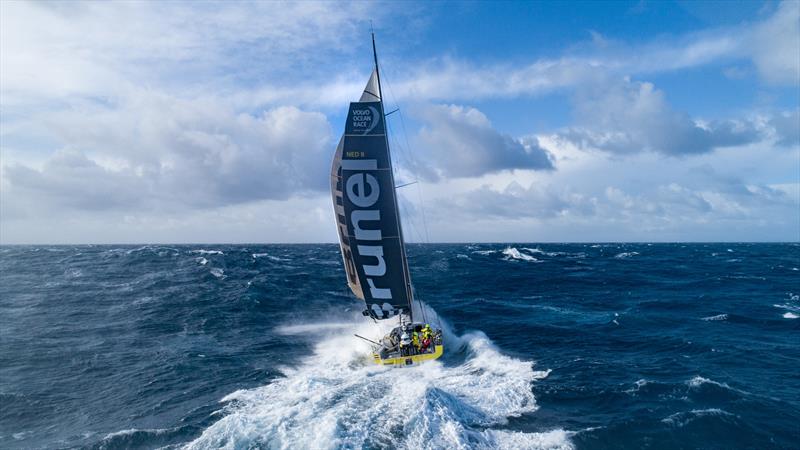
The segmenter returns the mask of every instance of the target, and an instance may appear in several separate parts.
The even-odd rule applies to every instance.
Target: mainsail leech
[[[331,188],[341,249],[349,286],[356,296],[365,301],[368,315],[376,319],[384,319],[403,314],[411,316],[412,292],[398,208],[391,160],[386,133],[385,117],[381,97],[380,76],[375,52],[375,68],[359,101],[350,104],[344,135],[339,142],[332,165]]]

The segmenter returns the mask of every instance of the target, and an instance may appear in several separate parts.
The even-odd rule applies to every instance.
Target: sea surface
[[[406,370],[377,367],[368,362],[369,346],[352,334],[377,337],[385,326],[360,316],[361,307],[346,287],[337,245],[0,246],[0,448],[291,448],[345,448],[676,449],[799,448],[800,440],[800,244],[492,244],[409,245],[412,279],[428,320],[445,328],[446,355],[439,361]]]

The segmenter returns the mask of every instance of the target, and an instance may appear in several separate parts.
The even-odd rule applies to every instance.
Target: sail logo
[[[341,162],[343,174],[349,170],[349,174],[344,182],[344,190],[348,199],[355,207],[350,213],[349,221],[352,225],[357,252],[360,257],[358,261],[362,267],[369,289],[370,298],[378,300],[392,300],[392,294],[389,288],[379,287],[380,279],[387,275],[387,267],[384,254],[383,238],[380,227],[380,210],[377,205],[380,197],[380,186],[378,180],[367,171],[376,171],[378,168],[376,159],[345,159]],[[379,317],[398,314],[388,302],[383,304],[383,308],[372,306],[373,312]],[[366,223],[378,224],[378,228],[367,228]]]
[[[380,114],[376,107],[368,106],[362,109],[356,108],[352,109],[351,123],[353,132],[360,132],[365,135],[370,133],[380,122]]]

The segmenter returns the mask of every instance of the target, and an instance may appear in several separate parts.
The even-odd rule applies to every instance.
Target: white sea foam
[[[223,255],[225,254],[221,251],[217,250],[211,250],[200,249],[196,250],[192,250],[192,253],[196,253],[208,255]]]
[[[800,305],[797,304],[800,299],[800,295],[789,292],[787,297],[789,297],[787,302],[782,304],[773,304],[773,307],[779,308],[785,311],[782,315],[783,318],[788,319],[795,319],[800,318]]]
[[[546,256],[553,257],[567,255],[569,254],[565,252],[552,252],[544,251],[538,248],[523,248],[521,249],[530,253],[544,255]]]
[[[487,255],[495,253],[497,253],[497,250],[476,250],[471,253],[483,255]]]
[[[699,387],[704,384],[711,384],[723,387],[729,388],[728,384],[720,383],[700,376],[696,376],[691,379],[685,382],[690,387],[695,388]]]
[[[165,256],[169,254],[176,255],[181,252],[177,249],[170,247],[156,246],[146,245],[133,249],[127,250],[124,252],[128,255],[135,253],[148,251],[155,252],[159,256]]]
[[[637,392],[643,387],[651,383],[651,381],[644,379],[639,379],[634,383],[634,387],[631,388],[624,391],[625,393],[632,394]]]
[[[572,449],[569,434],[559,429],[537,433],[496,429],[512,418],[538,409],[531,387],[532,383],[548,375],[550,371],[535,371],[531,362],[518,360],[502,354],[482,332],[475,332],[458,337],[445,328],[445,339],[450,362],[448,366],[437,360],[418,367],[395,369],[377,366],[369,362],[370,345],[354,337],[353,332],[374,339],[393,324],[373,324],[356,319],[351,323],[311,324],[279,327],[280,332],[288,334],[322,331],[326,333],[318,342],[312,354],[298,359],[296,367],[282,369],[284,376],[258,388],[233,392],[221,400],[227,403],[224,416],[208,428],[194,441],[185,446],[190,449],[211,448],[387,448],[525,448]],[[436,322],[429,312],[429,321]]]
[[[708,416],[725,416],[734,417],[734,415],[726,411],[716,408],[710,408],[706,409],[697,409],[689,411],[675,413],[661,420],[662,423],[677,427],[682,427],[694,420],[701,417]]]
[[[701,320],[708,321],[724,321],[728,319],[728,314],[720,314],[716,315],[702,318]]]
[[[206,258],[202,257],[198,257],[195,259],[199,264],[204,265],[205,265],[209,262],[208,261]]]
[[[64,275],[67,278],[78,278],[82,276],[83,274],[82,270],[77,268],[69,268],[65,270]]]
[[[639,255],[639,253],[634,251],[635,252],[623,252],[618,254],[613,257],[619,259],[624,259]]]
[[[214,276],[218,278],[224,278],[224,270],[220,268],[211,268],[210,271],[210,273]]]
[[[261,258],[265,257],[273,261],[279,262],[282,261],[289,261],[289,259],[277,257],[269,254],[267,253],[253,253],[252,256],[255,259]]]
[[[343,322],[341,323],[323,323],[305,324],[293,325],[279,326],[275,328],[276,333],[284,335],[305,335],[310,333],[329,332],[332,330],[341,330],[352,329],[353,323]]]
[[[512,247],[508,247],[501,252],[507,257],[504,259],[511,260],[520,260],[532,262],[537,262],[540,261],[536,258],[527,254],[519,252],[516,248]]]
[[[139,433],[144,433],[156,435],[162,435],[170,432],[175,431],[174,427],[173,429],[127,429],[107,434],[103,440],[109,440],[114,438],[133,435]]]
[[[467,255],[463,254],[458,254],[457,253],[456,258],[461,259],[469,259],[471,258]]]

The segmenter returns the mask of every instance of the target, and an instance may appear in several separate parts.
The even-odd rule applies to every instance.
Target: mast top
[[[372,45],[373,51],[375,70],[377,76],[378,88],[378,96],[382,102],[382,92],[380,80],[380,76],[378,62],[376,47],[374,31],[371,30]]]

